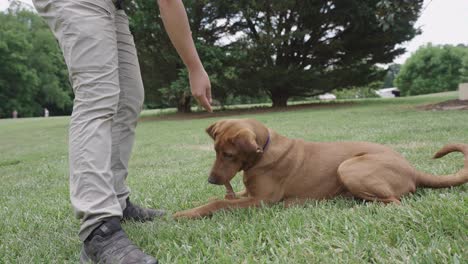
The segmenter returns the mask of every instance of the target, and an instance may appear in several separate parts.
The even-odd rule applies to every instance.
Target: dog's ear
[[[216,122],[210,125],[210,126],[205,129],[207,130],[205,130],[208,135],[214,140],[216,138],[216,134],[218,125],[218,122]]]
[[[256,141],[256,136],[255,134],[252,130],[248,129],[241,129],[235,136],[233,140],[233,143],[241,150],[247,153],[261,153],[263,152],[262,148],[259,147]]]

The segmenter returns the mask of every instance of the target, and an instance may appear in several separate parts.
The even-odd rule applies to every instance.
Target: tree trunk
[[[188,93],[184,93],[180,98],[178,101],[177,108],[178,113],[188,113],[192,112],[191,109],[191,97]]]
[[[287,107],[287,102],[289,98],[289,96],[288,95],[280,94],[272,94],[271,98],[273,103],[272,106],[273,107],[275,108],[280,107]]]

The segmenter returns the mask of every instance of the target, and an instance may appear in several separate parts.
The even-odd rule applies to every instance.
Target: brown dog
[[[416,191],[416,187],[426,187],[439,188],[459,185],[468,182],[468,144],[448,144],[435,154],[434,158],[438,158],[456,150],[464,154],[464,168],[457,173],[440,177],[415,170],[401,155],[390,148],[379,144],[364,142],[343,142],[321,143],[308,142],[298,139],[290,139],[276,133],[259,122],[251,119],[217,121],[205,130],[215,140],[216,159],[208,181],[213,184],[225,185],[229,190],[225,200],[216,200],[202,206],[176,213],[174,217],[196,218],[207,216],[220,209],[245,208],[284,201],[286,206],[296,203],[301,203],[309,199],[326,199],[340,195],[387,203],[391,202],[400,203],[400,196]],[[246,190],[233,196],[229,182],[239,170],[244,170],[243,179]]]

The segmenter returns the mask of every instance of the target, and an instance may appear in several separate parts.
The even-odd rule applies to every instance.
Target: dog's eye
[[[232,158],[233,156],[233,154],[225,152],[223,152],[223,156],[226,158]]]

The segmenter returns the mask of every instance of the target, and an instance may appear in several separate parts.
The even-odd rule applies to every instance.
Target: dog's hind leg
[[[288,208],[294,206],[300,206],[307,202],[312,200],[309,198],[288,198],[283,201],[284,207]]]
[[[406,161],[402,162],[401,158],[390,153],[384,154],[366,154],[348,159],[339,166],[338,171],[340,179],[349,192],[356,197],[370,201],[380,201],[386,203],[400,203],[400,197],[404,194],[415,190],[415,183],[408,174],[409,169]]]

